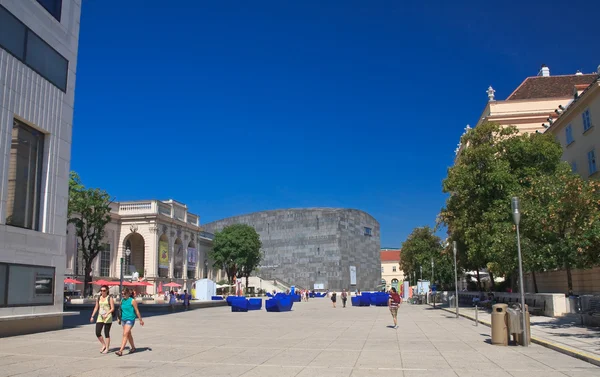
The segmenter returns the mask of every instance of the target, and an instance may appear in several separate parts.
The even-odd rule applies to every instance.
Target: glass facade
[[[37,0],[37,2],[51,14],[56,20],[60,22],[61,21],[62,1],[63,0]]]

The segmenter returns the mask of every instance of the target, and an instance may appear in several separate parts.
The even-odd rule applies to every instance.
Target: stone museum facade
[[[205,230],[213,233],[221,230],[226,226],[239,223],[247,224],[255,228],[261,239],[263,258],[260,269],[257,274],[266,279],[275,279],[307,289],[332,290],[350,289],[373,290],[380,283],[381,277],[380,246],[380,225],[371,215],[359,210],[330,208],[307,208],[305,209],[289,209],[258,212],[229,218],[210,223],[204,225]]]

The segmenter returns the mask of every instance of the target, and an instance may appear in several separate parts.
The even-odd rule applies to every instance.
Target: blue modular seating
[[[370,296],[369,294],[370,301],[370,305],[376,306],[377,302],[377,297],[379,296],[375,294],[371,294]]]
[[[375,297],[375,305],[378,306],[388,306],[389,294],[385,293],[378,293],[374,295]]]
[[[360,306],[360,296],[355,296],[351,297],[351,302],[352,306]]]
[[[249,310],[248,305],[248,300],[244,297],[234,297],[231,301],[230,299],[231,307],[231,311],[234,312],[246,312]]]
[[[221,296],[211,296],[211,300],[223,300],[223,297]]]
[[[293,299],[293,302],[301,302],[301,296],[299,295],[294,294],[292,295],[291,295]]]
[[[249,298],[248,301],[247,309],[250,310],[260,310],[262,307],[262,301],[264,301],[260,298]]]
[[[271,293],[267,292],[266,295],[268,297],[273,297],[273,295]]]
[[[226,299],[226,301],[229,307],[230,305],[231,307],[231,301],[234,299],[244,298],[245,300],[245,296],[228,296]]]
[[[371,304],[370,297],[370,293],[366,292],[362,292],[360,296],[360,306],[370,306]]]
[[[292,298],[286,295],[284,295],[279,297],[275,296],[277,297],[265,301],[265,308],[267,312],[280,312],[291,311],[293,304]]]

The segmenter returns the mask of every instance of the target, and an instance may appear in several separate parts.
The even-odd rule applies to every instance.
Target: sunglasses
[[[105,289],[101,289],[100,292],[107,292],[107,290]]]

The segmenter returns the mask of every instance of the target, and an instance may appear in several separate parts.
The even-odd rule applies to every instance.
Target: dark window
[[[0,264],[0,307],[5,306],[27,306],[50,305],[54,305],[54,295],[56,279],[54,267],[49,267],[13,264]]]
[[[56,19],[60,22],[61,18],[62,2],[62,0],[37,0],[38,3],[43,7]]]
[[[110,244],[106,243],[107,244],[103,244],[103,248],[100,253],[100,276],[106,277],[110,276],[110,255],[111,253]]]
[[[0,6],[0,45],[6,50],[18,59],[22,61],[24,60],[25,48],[26,28],[17,18]]]
[[[66,91],[68,71],[68,61],[38,36],[29,29],[9,12],[4,7],[0,6],[0,46],[64,92]]]
[[[8,175],[8,195],[6,224],[35,230],[39,230],[39,217],[42,197],[41,190],[44,134],[39,132],[15,119],[13,122],[12,139]]]
[[[68,63],[66,59],[59,54],[40,38],[30,31],[27,38],[26,59],[26,63],[32,68],[49,81],[58,87],[64,90],[66,89],[67,76],[68,70]]]
[[[368,227],[365,227],[364,230],[364,235],[367,236],[372,236],[372,229]]]

